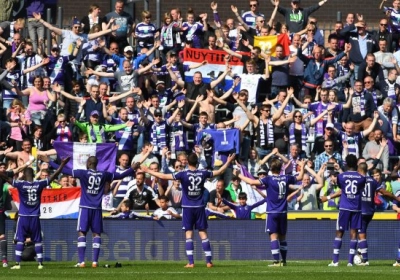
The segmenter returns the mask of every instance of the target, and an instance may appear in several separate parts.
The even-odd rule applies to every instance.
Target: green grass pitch
[[[115,262],[108,262],[110,268],[103,267],[107,262],[101,262],[99,268],[90,268],[90,261],[85,268],[75,268],[73,262],[52,262],[44,263],[44,270],[37,270],[37,264],[33,262],[22,263],[21,270],[12,270],[9,268],[0,268],[2,274],[1,279],[11,279],[13,280],[24,279],[36,280],[65,279],[105,280],[110,279],[114,280],[129,279],[152,280],[163,279],[184,280],[188,279],[192,280],[223,279],[235,280],[262,279],[318,280],[331,279],[349,280],[360,279],[366,280],[387,279],[393,279],[397,278],[400,272],[400,267],[392,267],[393,262],[389,261],[378,261],[370,260],[370,267],[346,267],[347,262],[343,259],[339,267],[328,267],[329,260],[323,261],[299,261],[289,260],[287,267],[268,267],[269,261],[214,261],[215,267],[206,269],[204,261],[196,261],[195,268],[191,269],[184,268],[185,262],[149,261],[140,261],[122,262],[122,268],[114,268]]]

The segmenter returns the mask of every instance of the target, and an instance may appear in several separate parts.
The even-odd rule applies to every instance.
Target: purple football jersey
[[[362,176],[362,175],[355,171],[348,171],[338,175],[338,185],[342,191],[340,199],[340,203],[339,208],[340,210],[344,210],[360,212],[361,210],[361,193],[365,186],[366,181],[366,177]]]
[[[296,178],[291,175],[271,175],[273,176],[268,176],[259,180],[266,187],[267,197],[267,213],[283,213],[287,212],[287,203],[288,189],[290,184],[294,185],[296,182]]]
[[[314,112],[314,114],[319,114],[323,112],[323,111],[327,109],[330,104],[331,103],[328,103],[324,104],[323,102],[319,101],[315,102],[314,102],[308,105],[308,110]]]
[[[18,189],[18,193],[20,201],[19,210],[19,216],[40,216],[40,210],[41,196],[43,189],[49,185],[49,179],[45,179],[43,180],[35,181],[31,182],[20,180],[13,180],[12,186]]]
[[[182,201],[182,207],[204,207],[203,194],[205,189],[204,184],[206,179],[214,177],[211,171],[200,170],[196,170],[192,171],[190,170],[187,170],[174,173],[173,174],[174,179],[182,181],[181,182],[183,192]]]
[[[375,211],[375,205],[374,200],[375,192],[381,189],[383,187],[378,182],[371,177],[367,177],[364,189],[362,192],[362,200],[361,207],[363,216],[364,215],[373,215]]]
[[[110,182],[114,179],[114,175],[111,173],[103,171],[87,170],[73,170],[72,176],[80,179],[81,187],[81,192],[80,207],[86,208],[97,209],[102,209],[102,199],[106,182]]]

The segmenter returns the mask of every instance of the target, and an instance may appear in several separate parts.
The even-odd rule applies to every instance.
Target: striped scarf
[[[355,109],[358,114],[359,112],[361,116],[364,116],[365,114],[365,101],[364,92],[359,92],[361,93],[355,92],[353,95],[352,105],[353,107],[353,113]]]
[[[396,82],[394,81],[393,83],[391,82],[387,79],[385,81],[387,85],[387,96],[395,100],[396,100],[395,86]],[[376,98],[376,92],[375,95],[374,100],[374,102]],[[377,103],[375,102],[375,106]]]
[[[154,123],[151,127],[151,137],[153,146],[158,155],[159,154],[162,148],[166,146],[167,146],[167,126],[166,121],[163,121],[158,124],[159,123]]]
[[[274,137],[272,120],[269,117],[266,124],[260,119],[259,124],[260,141],[259,146],[262,147],[269,145],[274,144]]]
[[[307,149],[307,131],[306,127],[302,122],[301,127],[302,127],[301,130],[302,135],[301,136],[301,147],[303,151],[306,151]],[[289,138],[290,144],[294,144],[295,142],[295,124],[293,123],[292,122],[289,128]]]
[[[97,138],[94,127],[92,124],[87,124],[91,127],[89,128],[90,132],[90,136],[93,144],[97,142]],[[99,129],[99,133],[101,137],[101,143],[106,143],[106,140],[105,133],[103,125],[98,125]]]
[[[320,118],[315,125],[316,127],[317,136],[320,136],[324,134],[324,123],[323,118]],[[321,101],[318,105],[318,108],[316,114],[317,116],[321,114],[324,109],[323,106],[323,105]]]
[[[161,40],[160,38],[162,45],[163,45],[167,47],[173,47],[173,31],[174,23],[172,23],[167,26],[165,24],[162,28],[161,33]]]
[[[325,88],[329,88],[329,89],[334,87],[337,83],[336,83],[335,79],[329,78],[331,77],[326,77],[324,80]]]
[[[56,133],[56,140],[54,141],[68,142],[72,141],[72,133],[68,126],[66,126],[63,128],[60,124],[57,128]]]
[[[338,75],[336,76],[340,77],[344,76],[349,72],[349,68],[347,67],[343,67],[339,62],[337,68]]]

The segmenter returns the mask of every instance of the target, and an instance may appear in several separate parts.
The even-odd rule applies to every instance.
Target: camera
[[[328,162],[327,165],[327,170],[330,171],[334,171],[334,163],[332,162]]]

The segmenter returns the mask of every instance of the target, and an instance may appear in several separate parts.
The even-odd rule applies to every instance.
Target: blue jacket
[[[357,30],[354,24],[352,24],[345,27],[340,31],[339,35],[345,37],[347,42],[348,41],[351,45],[351,49],[349,53],[349,60],[356,65],[360,65],[365,59],[365,57],[362,57],[358,40],[359,34],[358,36]],[[369,53],[373,53],[378,50],[376,44],[376,43],[371,35],[372,34],[367,33],[367,54]]]
[[[318,68],[315,59],[312,57],[307,57],[302,54],[302,50],[300,47],[297,54],[298,58],[302,60],[305,64],[304,77],[304,83],[305,87],[310,88],[315,88],[323,83],[324,73],[327,72],[327,66],[335,63],[345,56],[345,53],[343,52],[339,54],[335,57],[327,58],[321,61],[319,69]]]

